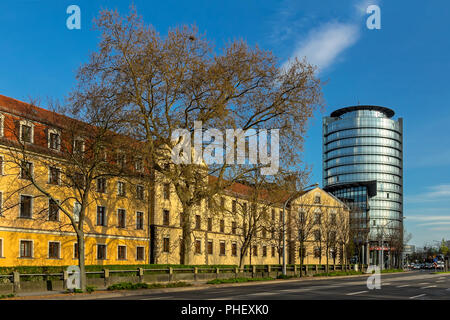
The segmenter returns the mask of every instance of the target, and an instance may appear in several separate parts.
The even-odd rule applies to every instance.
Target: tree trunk
[[[192,207],[188,205],[183,205],[183,214],[182,247],[179,253],[183,253],[180,259],[181,264],[185,265],[189,265],[191,262],[191,256],[192,234],[191,218],[192,212]]]
[[[85,292],[86,290],[87,281],[86,277],[85,260],[85,244],[84,233],[83,231],[79,231],[77,232],[78,252],[78,259],[80,271],[80,289]]]

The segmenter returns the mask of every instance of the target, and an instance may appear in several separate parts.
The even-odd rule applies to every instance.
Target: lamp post
[[[282,251],[283,261],[282,273],[285,277],[286,275],[286,223],[285,210],[288,203],[294,198],[301,193],[305,191],[305,189],[312,187],[317,187],[319,183],[316,183],[303,188],[302,189],[302,190],[297,191],[290,195],[286,201],[284,202],[283,209],[282,219],[283,219],[282,237],[283,243],[283,253]]]
[[[390,224],[391,223],[398,220],[392,220],[382,226],[378,226],[378,229],[382,228],[381,236],[381,240],[380,253],[381,254],[380,259],[380,269],[383,270],[384,264],[384,228]]]

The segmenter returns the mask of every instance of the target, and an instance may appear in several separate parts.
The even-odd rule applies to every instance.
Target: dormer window
[[[33,143],[34,137],[34,127],[32,123],[28,121],[21,121],[20,124],[20,131],[19,133],[20,137],[20,141],[24,143]]]
[[[50,129],[48,133],[48,148],[55,150],[60,150],[60,135],[58,131],[54,129]]]
[[[74,150],[73,150],[75,154],[82,154],[84,152],[85,144],[84,146],[84,141],[82,139],[78,138],[79,139],[74,140],[74,147],[73,145]]]
[[[3,137],[4,135],[4,115],[2,114],[0,114],[0,137]]]

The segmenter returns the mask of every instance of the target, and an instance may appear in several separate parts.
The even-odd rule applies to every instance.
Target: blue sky
[[[182,24],[194,24],[220,47],[229,40],[240,38],[274,52],[284,64],[290,57],[306,55],[311,62],[319,66],[319,76],[328,83],[323,87],[327,110],[318,113],[310,123],[305,151],[305,161],[314,167],[311,182],[322,182],[321,161],[321,118],[337,108],[358,103],[381,105],[394,109],[397,116],[404,118],[404,189],[405,201],[404,210],[406,230],[414,235],[410,243],[421,246],[443,238],[450,239],[450,83],[449,79],[450,69],[450,8],[446,0],[436,0],[431,4],[425,1],[306,0],[264,1],[259,0],[221,1],[212,0],[196,1],[153,1],[135,0],[138,12],[162,34],[170,27]],[[79,65],[87,60],[88,54],[96,49],[98,34],[92,28],[92,20],[102,7],[117,8],[124,13],[128,12],[129,2],[124,0],[94,1],[73,0],[69,1],[1,0],[0,5],[0,94],[24,100],[39,97],[43,102],[47,98],[63,98],[74,85],[74,72]],[[369,4],[378,4],[381,9],[381,30],[366,29],[366,9]],[[66,25],[66,8],[74,3],[81,8],[81,30],[67,30]]]

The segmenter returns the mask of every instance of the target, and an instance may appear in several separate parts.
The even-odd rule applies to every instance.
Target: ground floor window
[[[163,241],[163,252],[167,252],[167,254],[170,250],[170,239],[168,238],[164,238]]]
[[[118,260],[126,260],[126,246],[120,245],[118,247]]]
[[[20,257],[23,258],[31,258],[33,253],[32,251],[33,247],[33,244],[31,240],[21,240],[20,243]]]
[[[137,247],[136,252],[136,260],[144,260],[145,258],[145,247]]]
[[[49,242],[48,249],[48,257],[52,259],[59,259],[60,257],[60,243],[58,242]]]
[[[97,244],[97,259],[100,260],[106,260],[106,244]]]

